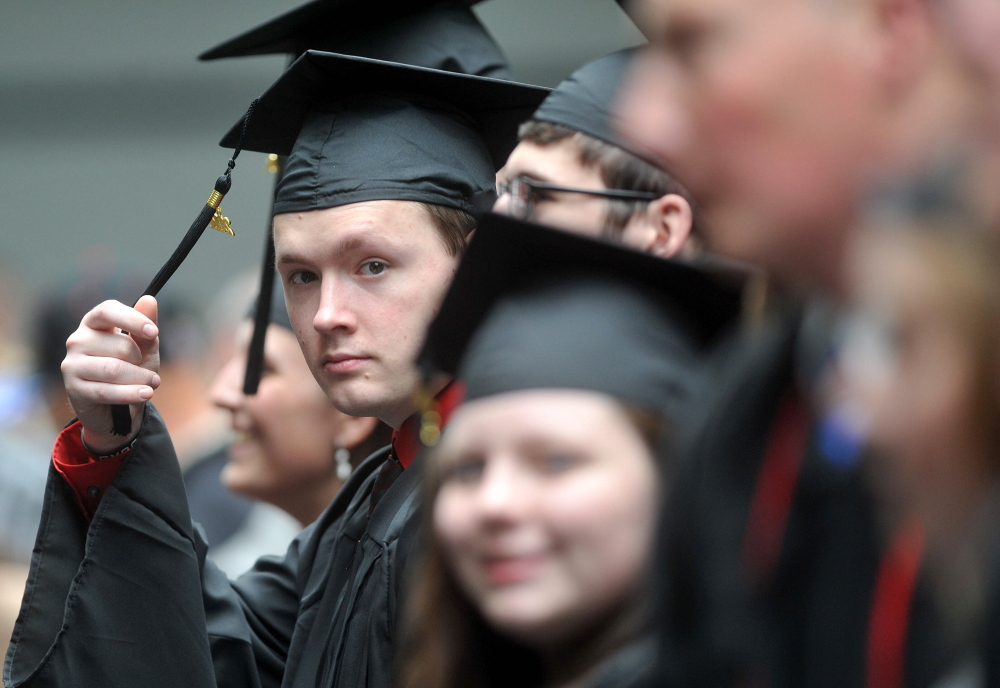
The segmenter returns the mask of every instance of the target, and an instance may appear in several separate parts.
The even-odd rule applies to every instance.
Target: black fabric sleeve
[[[232,585],[205,557],[207,546],[190,519],[182,478],[169,436],[159,414],[151,407],[145,416],[136,447],[107,491],[89,528],[61,475],[50,469],[42,517],[23,601],[4,667],[5,685],[35,688],[70,685],[81,688],[113,686],[212,688],[219,686],[250,686],[267,688],[279,686],[298,607],[297,565],[301,540],[294,541],[285,559],[263,559],[254,569]]]

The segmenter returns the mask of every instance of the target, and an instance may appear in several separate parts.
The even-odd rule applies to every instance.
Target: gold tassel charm
[[[209,223],[209,226],[214,229],[230,236],[235,236],[235,235],[228,217],[223,216],[220,209],[215,212]]]
[[[419,438],[422,444],[427,447],[432,447],[436,445],[441,435],[441,415],[436,409],[436,401],[433,394],[431,394],[428,388],[420,388],[416,395],[417,406],[420,412],[420,421]]]
[[[229,218],[222,215],[221,210],[221,201],[225,196],[217,191],[213,191],[206,203],[209,207],[213,208],[215,212],[209,222],[209,226],[214,229],[230,236],[235,236]]]

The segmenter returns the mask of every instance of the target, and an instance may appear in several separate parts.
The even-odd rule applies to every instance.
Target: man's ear
[[[647,219],[648,225],[646,245],[643,250],[663,258],[675,257],[683,250],[690,237],[693,220],[693,211],[687,200],[678,194],[667,194],[651,202],[647,210]]]

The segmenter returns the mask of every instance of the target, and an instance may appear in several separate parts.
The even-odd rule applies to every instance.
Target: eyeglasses
[[[510,215],[523,221],[529,219],[533,211],[539,192],[573,193],[605,198],[629,201],[643,201],[647,202],[658,199],[661,195],[653,192],[642,192],[617,189],[588,189],[562,186],[541,182],[523,176],[519,176],[507,181],[497,182],[496,189],[499,198],[508,193],[510,197]]]

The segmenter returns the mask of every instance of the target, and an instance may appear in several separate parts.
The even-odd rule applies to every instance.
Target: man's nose
[[[357,323],[352,303],[350,286],[337,279],[324,279],[320,289],[320,301],[313,322],[314,328],[320,332],[329,332],[339,329],[345,329],[352,332],[356,327]]]

